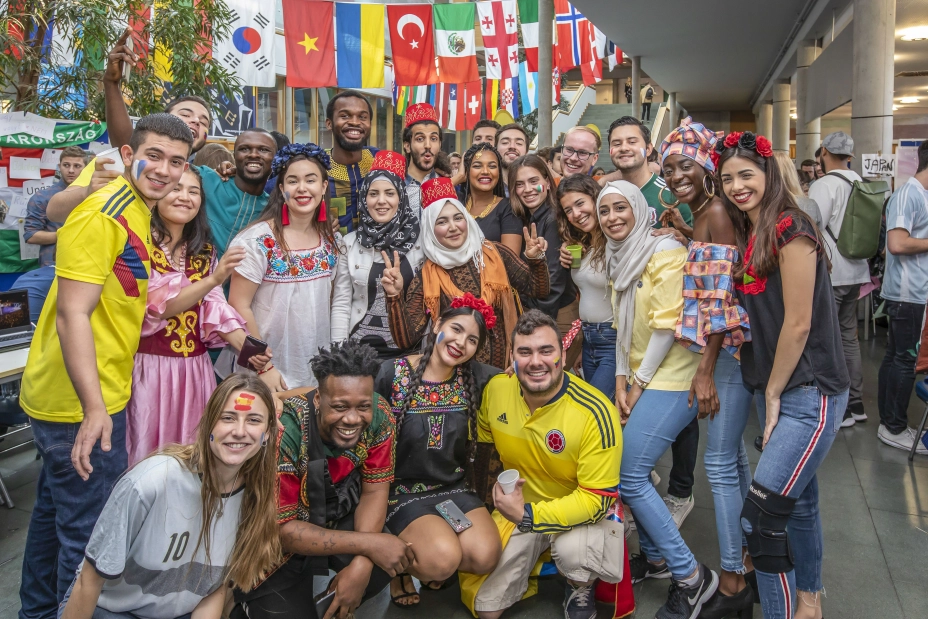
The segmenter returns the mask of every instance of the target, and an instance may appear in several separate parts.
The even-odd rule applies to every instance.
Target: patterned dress
[[[410,523],[423,515],[439,515],[434,506],[450,499],[465,513],[483,506],[483,501],[466,486],[466,471],[468,432],[467,406],[469,402],[462,370],[459,365],[449,380],[440,382],[422,381],[412,398],[402,426],[397,432],[395,481],[391,487],[385,526],[392,532],[399,535]],[[375,383],[375,389],[389,399],[394,417],[399,412],[408,393],[414,369],[407,356],[384,362]],[[499,370],[479,363],[472,363],[477,393],[471,395],[479,403],[485,383]]]
[[[185,269],[182,274],[169,263],[162,248],[154,247],[151,253],[151,273],[147,301],[147,309],[133,371],[132,394],[127,409],[127,424],[126,439],[130,466],[167,443],[188,443],[194,441],[195,431],[209,398],[217,384],[207,348],[226,345],[219,334],[245,328],[245,321],[226,301],[220,287],[214,288],[198,303],[177,315],[167,319],[160,318],[169,300],[177,296],[183,288],[209,275],[215,267],[216,251],[208,244],[201,253],[185,257]]]

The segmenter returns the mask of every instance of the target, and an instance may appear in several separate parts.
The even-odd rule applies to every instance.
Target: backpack
[[[651,99],[653,97],[654,93],[654,89],[649,87],[647,91],[646,92],[645,98],[647,99]]]
[[[852,181],[837,172],[832,172],[825,176],[837,176],[852,186],[839,232],[837,238],[827,223],[826,230],[833,240],[839,253],[847,259],[869,259],[877,253],[879,245],[884,203],[884,194],[890,190],[887,182],[881,181],[868,182],[860,181]]]

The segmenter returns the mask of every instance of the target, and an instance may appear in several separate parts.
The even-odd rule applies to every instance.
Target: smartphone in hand
[[[248,360],[255,355],[263,354],[268,348],[268,344],[252,336],[248,335],[236,361],[238,365],[255,371],[255,369]]]

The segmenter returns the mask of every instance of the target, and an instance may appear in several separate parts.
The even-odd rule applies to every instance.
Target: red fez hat
[[[438,124],[439,120],[437,112],[431,104],[425,103],[420,103],[409,106],[406,110],[405,115],[405,121],[404,128],[408,127],[414,123],[422,121],[430,121]]]
[[[436,202],[448,199],[458,202],[458,198],[452,182],[449,178],[441,177],[437,177],[426,181],[421,186],[421,201],[423,209]]]
[[[406,160],[404,156],[396,152],[387,150],[381,150],[376,153],[370,169],[370,173],[376,170],[382,170],[390,172],[402,179],[406,177]]]

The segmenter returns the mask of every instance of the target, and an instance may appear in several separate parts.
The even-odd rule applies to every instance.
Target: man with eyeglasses
[[[585,126],[575,126],[568,130],[565,136],[562,150],[561,167],[564,176],[579,174],[589,175],[598,160],[599,152],[601,145],[601,138],[592,128]]]
[[[502,169],[501,176],[506,188],[506,194],[507,198],[509,194],[508,181],[508,169],[509,165],[518,158],[527,154],[528,150],[529,140],[528,135],[524,128],[518,123],[510,123],[500,128],[496,135],[496,148],[500,155]]]

